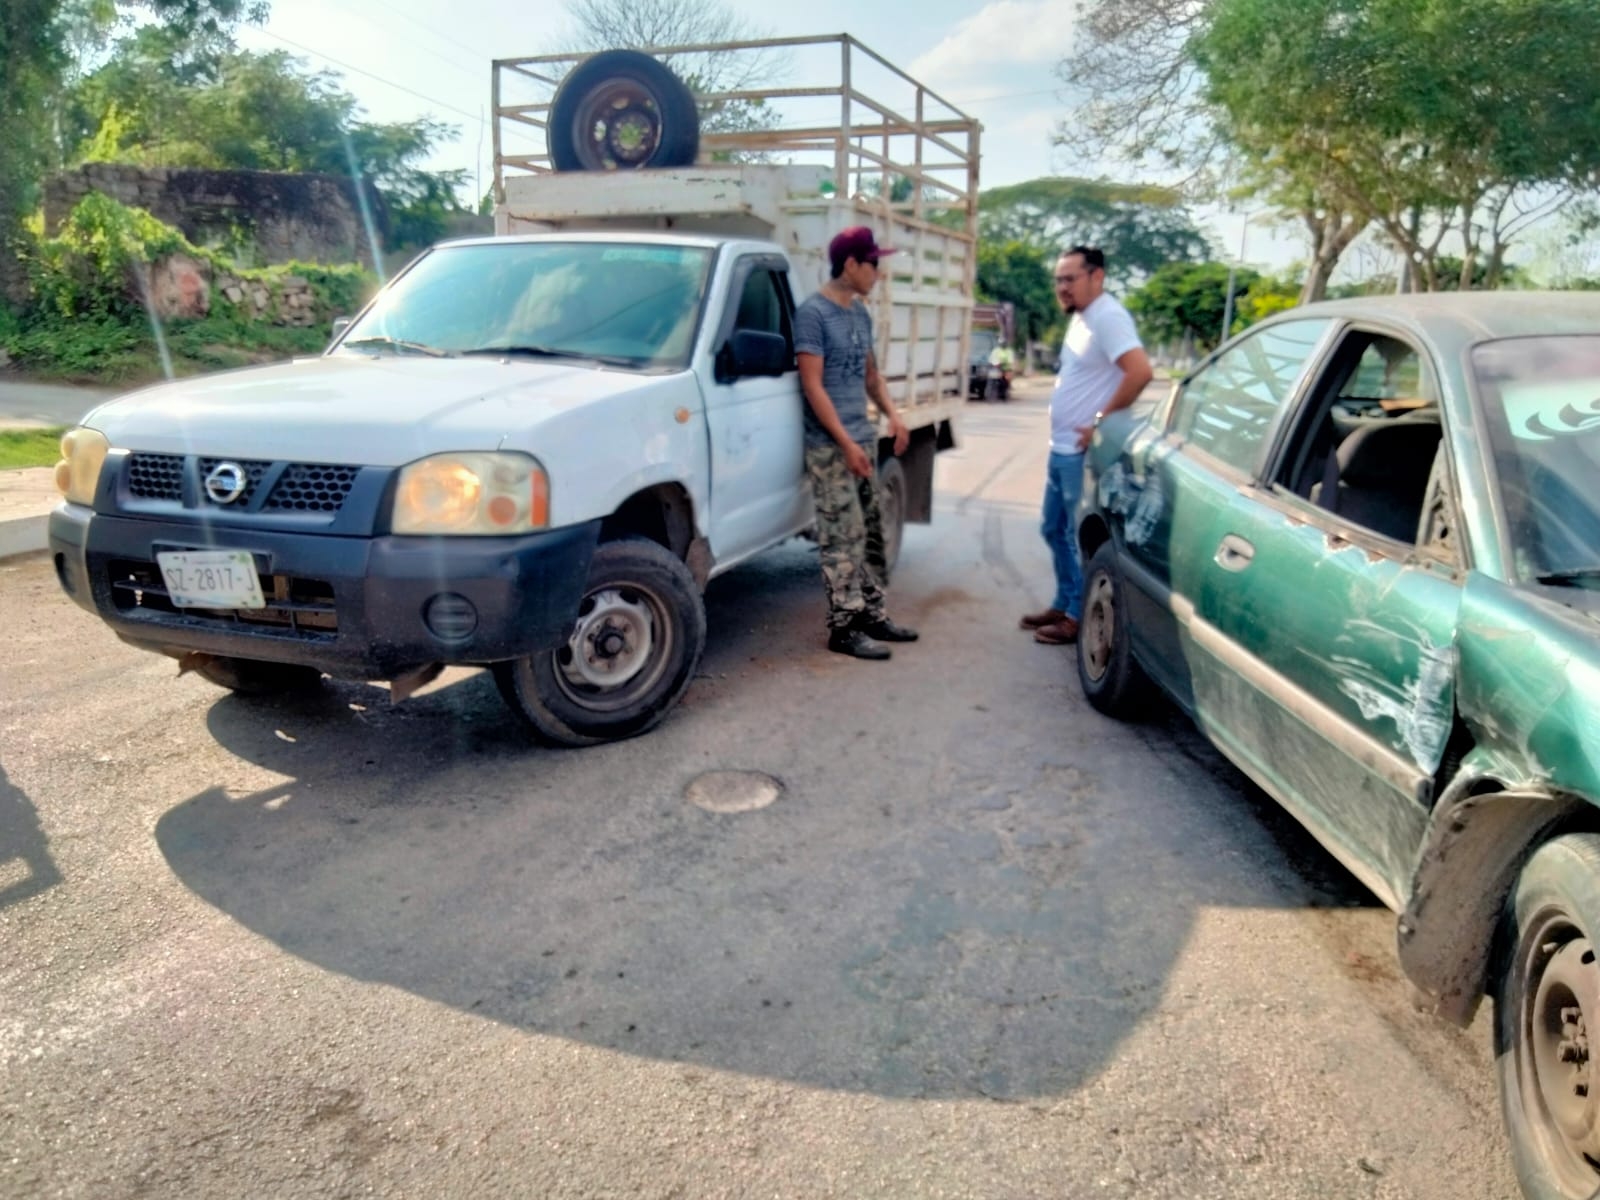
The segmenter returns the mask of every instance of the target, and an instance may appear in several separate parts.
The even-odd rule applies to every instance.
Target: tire
[[[892,576],[901,551],[905,521],[907,483],[903,467],[898,457],[888,457],[878,467],[877,486],[884,544],[884,554],[887,575]]]
[[[239,694],[261,696],[313,691],[321,686],[322,673],[315,668],[299,665],[221,656],[213,656],[195,665],[195,672],[211,683]]]
[[[1594,959],[1600,944],[1600,837],[1589,833],[1559,837],[1540,847],[1524,866],[1505,911],[1495,992],[1496,1066],[1504,1118],[1519,1182],[1529,1200],[1589,1200],[1600,1188],[1600,1088],[1586,1096],[1594,1071],[1585,1039],[1590,1020],[1600,1029],[1600,966]]]
[[[494,675],[504,700],[545,740],[563,746],[586,746],[637,735],[655,726],[681,697],[694,673],[705,644],[706,620],[701,594],[685,564],[660,545],[639,537],[600,544],[595,553],[572,633],[564,646],[494,666]]]
[[[1153,696],[1153,685],[1132,655],[1127,626],[1123,582],[1116,567],[1114,545],[1109,539],[1098,548],[1089,561],[1084,580],[1084,599],[1076,653],[1079,682],[1090,705],[1103,714],[1121,719],[1131,719],[1147,713]]]
[[[597,53],[572,69],[558,89],[551,105],[548,138],[552,165],[556,171],[625,170],[693,165],[699,149],[699,120],[695,99],[687,86],[665,64],[647,54],[629,49]]]

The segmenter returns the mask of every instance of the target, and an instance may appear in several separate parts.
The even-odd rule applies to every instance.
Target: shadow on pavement
[[[686,706],[646,739],[579,752],[532,749],[483,675],[389,708],[381,689],[333,684],[314,705],[291,708],[223,698],[210,709],[210,732],[225,747],[288,780],[245,796],[209,788],[166,813],[156,828],[162,853],[189,888],[246,927],[309,962],[522,1029],[646,1057],[883,1096],[1022,1100],[1066,1094],[1091,1079],[1157,1006],[1200,910],[1208,906],[1294,907],[1342,902],[1340,893],[1269,862],[1279,851],[1232,798],[1197,804],[1160,759],[1139,753],[1139,735],[1089,713],[1056,662],[1015,650],[1023,674],[997,669],[984,639],[955,637],[985,611],[987,597],[958,598],[928,615],[923,659],[906,654],[880,673],[870,726],[845,699],[855,665],[821,651],[821,598],[812,555],[793,548],[715,582],[709,598],[717,637]],[[686,804],[683,789],[704,769],[758,765],[786,787],[772,807],[732,817]],[[1119,757],[1116,790],[1101,785],[1110,757]]]
[[[61,875],[49,852],[47,839],[40,825],[35,807],[25,794],[10,781],[0,767],[0,910],[46,891],[61,881]],[[26,873],[15,879],[19,868]]]

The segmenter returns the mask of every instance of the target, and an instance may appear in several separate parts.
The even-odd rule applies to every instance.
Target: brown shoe
[[[1035,630],[1045,626],[1054,625],[1066,619],[1066,614],[1060,610],[1053,608],[1048,608],[1039,612],[1024,615],[1020,618],[1019,628],[1029,630]]]
[[[1053,645],[1067,645],[1077,641],[1080,626],[1076,619],[1069,617],[1063,617],[1057,622],[1037,628],[1034,633],[1034,640],[1039,643]]]

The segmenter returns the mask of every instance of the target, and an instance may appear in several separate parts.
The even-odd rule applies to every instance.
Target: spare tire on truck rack
[[[664,64],[648,54],[632,50],[613,50],[595,54],[574,67],[557,90],[551,106],[548,133],[550,159],[556,171],[624,170],[693,165],[699,149],[698,107],[687,85]]]

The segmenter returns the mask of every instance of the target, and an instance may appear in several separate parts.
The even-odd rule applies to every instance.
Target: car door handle
[[[1214,557],[1214,561],[1223,569],[1236,572],[1244,570],[1253,559],[1254,548],[1251,543],[1236,535],[1230,534],[1223,538]]]

